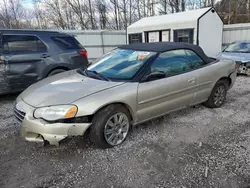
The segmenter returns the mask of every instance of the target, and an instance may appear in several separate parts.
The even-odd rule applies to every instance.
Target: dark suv
[[[55,74],[80,67],[84,68],[88,65],[87,52],[73,36],[63,33],[51,31],[17,30],[0,30],[0,94],[10,93],[24,90],[30,85],[42,79]]]

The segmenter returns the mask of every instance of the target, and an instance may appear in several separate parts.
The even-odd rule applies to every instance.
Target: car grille
[[[17,109],[16,105],[14,109],[14,114],[16,119],[19,124],[21,124],[25,116],[25,112],[21,111],[22,110]]]

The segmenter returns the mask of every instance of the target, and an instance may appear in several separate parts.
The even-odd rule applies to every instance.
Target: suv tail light
[[[78,54],[86,58],[86,60],[88,60],[87,53],[87,51],[85,50],[80,50],[79,49]]]

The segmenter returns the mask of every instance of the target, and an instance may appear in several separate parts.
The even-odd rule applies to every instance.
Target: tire
[[[209,108],[217,108],[221,107],[224,103],[226,99],[226,95],[229,87],[229,81],[225,79],[226,80],[222,79],[224,80],[219,80],[215,85],[208,99],[203,105]]]
[[[47,77],[55,75],[66,71],[65,69],[54,69],[56,70],[52,70],[47,76]]]
[[[116,105],[110,105],[102,109],[95,114],[92,121],[92,125],[90,128],[90,139],[94,145],[100,148],[104,149],[113,147],[118,145],[124,142],[128,136],[129,132],[130,132],[131,122],[130,114],[129,111],[122,105],[118,104]],[[115,117],[116,115],[119,120],[122,116],[124,118],[120,121],[122,122],[118,124],[115,123]],[[127,124],[125,125],[123,127],[123,124]]]

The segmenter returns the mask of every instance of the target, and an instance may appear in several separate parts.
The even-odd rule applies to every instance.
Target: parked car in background
[[[228,46],[219,54],[218,54],[217,58],[222,59],[227,59],[234,60],[238,65],[238,74],[245,74],[249,76],[250,76],[250,41],[237,41],[232,43]]]
[[[87,52],[84,48],[73,36],[66,34],[52,31],[16,30],[0,30],[0,94],[21,91],[25,89],[32,84],[49,76],[60,73],[65,71],[82,67],[82,68],[86,67],[88,63]]]
[[[21,134],[26,140],[33,141],[38,141],[58,145],[60,141],[69,136],[83,135],[88,128],[90,128],[90,137],[93,143],[102,148],[112,147],[122,143],[127,137],[132,125],[138,124],[174,111],[202,103],[209,108],[218,108],[224,103],[227,91],[234,85],[236,78],[236,69],[235,62],[227,60],[215,61],[206,56],[200,47],[190,44],[161,42],[163,43],[146,43],[121,46],[105,55],[90,66],[86,70],[81,69],[70,71],[47,78],[31,86],[26,90],[17,98],[14,112],[18,123],[21,125]]]

